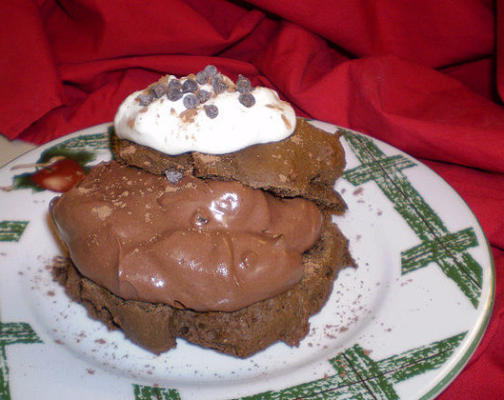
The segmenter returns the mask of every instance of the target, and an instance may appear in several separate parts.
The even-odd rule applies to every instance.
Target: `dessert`
[[[114,124],[118,139],[114,151],[115,161],[100,164],[75,187],[51,203],[51,214],[58,233],[69,250],[71,261],[58,275],[69,295],[88,309],[89,314],[113,328],[120,328],[130,340],[158,354],[176,346],[176,337],[238,357],[246,357],[278,341],[297,346],[308,331],[308,320],[326,301],[338,270],[351,264],[345,239],[331,220],[331,214],[344,212],[344,203],[332,188],[344,165],[343,153],[337,137],[322,132],[295,116],[292,108],[269,89],[252,87],[247,79],[240,76],[235,83],[208,66],[200,73],[179,79],[167,75],[146,89],[129,96],[118,109]]]

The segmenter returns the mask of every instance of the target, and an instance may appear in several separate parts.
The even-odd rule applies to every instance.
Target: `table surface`
[[[11,141],[4,137],[0,135],[0,167],[4,166],[7,163],[18,156],[38,146],[17,140]]]

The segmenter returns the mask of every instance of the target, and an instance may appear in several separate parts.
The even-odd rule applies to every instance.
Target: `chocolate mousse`
[[[160,353],[176,346],[176,338],[181,337],[193,343],[239,357],[246,357],[278,341],[295,346],[308,333],[309,317],[319,311],[329,295],[338,270],[352,264],[346,240],[331,220],[331,214],[344,212],[345,205],[333,188],[334,181],[342,174],[345,156],[337,135],[330,135],[295,117],[290,106],[269,89],[255,88],[241,75],[235,83],[208,66],[198,74],[179,79],[168,75],[146,89],[130,95],[118,110],[115,122],[117,145],[114,149],[115,160],[95,166],[87,177],[68,192],[51,203],[51,213],[57,232],[69,251],[71,262],[60,271],[59,278],[72,298],[86,306],[90,315],[102,321],[111,329],[120,328],[130,340],[153,352]]]
[[[52,202],[51,211],[58,232],[70,252],[71,258],[82,274],[124,299],[166,304],[176,308],[187,308],[198,311],[234,311],[288,290],[300,280],[303,274],[302,253],[312,247],[320,235],[323,215],[312,202],[299,198],[281,199],[263,191],[245,186],[237,182],[205,181],[189,176],[184,177],[172,184],[164,177],[153,175],[141,170],[111,162],[96,166],[83,182]]]

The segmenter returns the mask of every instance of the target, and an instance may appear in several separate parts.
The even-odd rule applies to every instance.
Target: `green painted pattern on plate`
[[[30,221],[9,221],[3,220],[5,221],[0,221],[0,242],[18,242],[20,239],[25,229],[29,222]]]
[[[381,360],[375,360],[370,357],[370,352],[364,349],[357,343],[328,361],[335,370],[335,374],[330,376],[277,391],[269,391],[240,398],[239,400],[299,400],[303,399],[318,400],[348,400],[352,399],[371,400],[391,400],[400,399],[393,386],[413,377],[442,366],[453,353],[465,336],[466,332],[457,335],[403,352]],[[135,400],[149,400],[160,399],[180,400],[180,396],[175,389],[165,389],[134,385]]]
[[[344,130],[340,130],[361,165],[357,167],[344,172],[342,177],[355,186],[371,181],[375,182],[383,193],[393,204],[395,209],[418,237],[422,243],[401,253],[402,275],[406,274],[426,266],[432,262],[438,264],[444,274],[454,281],[476,309],[481,295],[482,279],[482,268],[466,250],[479,245],[472,227],[453,233],[449,232],[442,220],[425,201],[402,172],[403,169],[414,167],[416,164],[402,155],[387,156],[370,138]]]
[[[63,148],[69,150],[75,151],[88,150],[101,150],[110,149],[111,143],[111,132],[110,130],[107,132],[103,132],[95,134],[84,135],[80,135],[74,138],[71,138],[64,141],[53,147],[55,148]]]
[[[6,352],[6,346],[14,344],[19,344],[42,343],[42,342],[30,326],[26,323],[21,322],[11,323],[4,323],[0,321],[0,400],[11,400],[9,385],[9,371]]]
[[[134,384],[133,387],[134,392],[135,400],[180,400],[180,397],[177,391],[173,389],[167,389],[156,387],[145,386]]]
[[[239,400],[268,400],[317,399],[348,400],[352,399],[373,400],[380,399],[387,400],[400,399],[394,388],[394,385],[418,375],[440,367],[452,354],[467,333],[462,333],[452,337],[423,346],[418,347],[378,361],[371,359],[370,353],[357,344],[347,349],[329,361],[335,370],[335,374],[327,377],[274,392],[270,391],[242,398]]]

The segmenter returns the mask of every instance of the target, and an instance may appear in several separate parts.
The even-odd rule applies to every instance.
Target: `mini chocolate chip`
[[[197,210],[193,216],[192,221],[192,222],[195,227],[201,228],[208,224],[209,220],[202,215],[201,215]]]
[[[166,87],[158,82],[150,87],[150,92],[155,98],[159,98],[164,95],[166,91]]]
[[[218,110],[217,106],[213,105],[204,105],[204,109],[207,116],[212,119],[216,118],[218,114]]]
[[[135,98],[136,102],[137,100],[141,106],[148,106],[153,100],[153,96],[150,94],[140,94]]]
[[[212,94],[208,91],[203,89],[201,89],[196,92],[196,95],[198,99],[200,104],[204,103],[210,99],[211,95]]]
[[[192,109],[196,107],[199,103],[198,99],[195,94],[190,93],[186,95],[185,95],[183,99],[183,103],[186,108],[188,109]]]
[[[196,82],[202,85],[208,82],[208,77],[205,71],[203,70],[197,73],[195,78]]]
[[[201,85],[208,83],[211,78],[215,76],[218,72],[216,67],[212,65],[207,65],[204,69],[198,72],[195,77],[195,80]]]
[[[175,170],[171,170],[167,169],[166,171],[165,169],[165,175],[167,179],[170,183],[174,185],[178,183],[183,176],[182,172]]]
[[[167,90],[166,94],[167,98],[171,101],[176,101],[180,99],[183,95],[183,94],[180,88],[174,87],[170,88],[170,86]]]
[[[182,85],[182,92],[185,93],[193,93],[197,91],[198,87],[198,85],[196,81],[192,79],[186,79]]]
[[[212,78],[211,79],[211,83],[215,94],[220,94],[226,91],[228,86],[222,78],[222,77],[217,75]]]
[[[242,95],[241,93],[238,99],[240,103],[246,107],[252,107],[255,103],[255,99],[253,95],[249,93],[243,93]]]
[[[240,93],[247,93],[251,91],[252,87],[250,82],[247,78],[240,74],[236,82],[236,90]]]
[[[213,65],[208,65],[204,68],[203,72],[204,71],[207,77],[212,77],[216,75],[218,71],[217,72],[217,68]]]
[[[168,85],[168,89],[175,88],[181,90],[182,90],[182,83],[177,79],[173,79],[169,81]]]

